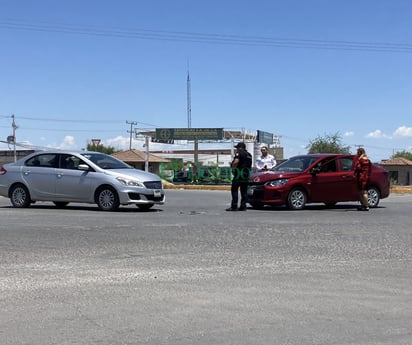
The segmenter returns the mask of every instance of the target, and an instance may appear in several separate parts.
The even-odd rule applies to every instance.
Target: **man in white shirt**
[[[270,170],[274,167],[275,167],[277,163],[273,155],[269,154],[267,145],[263,145],[262,147],[261,145],[261,156],[257,157],[255,165],[258,170],[261,171],[265,171]]]

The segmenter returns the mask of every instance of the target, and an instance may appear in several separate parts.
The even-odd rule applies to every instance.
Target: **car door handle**
[[[342,175],[343,180],[344,179],[350,178],[353,176],[351,175]]]

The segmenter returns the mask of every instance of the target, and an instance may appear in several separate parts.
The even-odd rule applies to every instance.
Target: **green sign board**
[[[157,128],[155,134],[157,140],[167,141],[174,140],[223,140],[223,128]]]

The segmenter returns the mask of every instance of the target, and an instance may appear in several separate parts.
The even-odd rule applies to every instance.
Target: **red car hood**
[[[265,182],[277,179],[287,178],[287,179],[302,175],[302,172],[295,173],[278,171],[278,172],[271,171],[267,171],[265,172],[257,172],[253,173],[250,177],[250,181],[256,183],[265,183]]]

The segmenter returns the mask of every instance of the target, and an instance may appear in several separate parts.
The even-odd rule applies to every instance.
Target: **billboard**
[[[257,130],[257,137],[256,139],[257,143],[263,143],[269,145],[273,143],[273,133],[266,132],[264,131]]]
[[[168,141],[177,140],[223,140],[223,128],[156,128],[155,137],[156,140]]]

